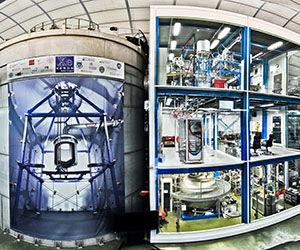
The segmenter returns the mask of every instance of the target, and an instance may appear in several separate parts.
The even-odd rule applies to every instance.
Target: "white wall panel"
[[[13,25],[15,26],[8,27],[10,28],[5,30],[7,31],[2,32],[0,31],[1,36],[6,39],[9,39],[17,36],[21,34],[24,34],[24,31],[18,26],[14,24]]]
[[[16,13],[23,10],[28,8],[29,7],[35,5],[29,0],[21,0],[17,1],[13,1],[13,3],[12,4],[8,4],[4,7],[0,9],[1,12],[3,12],[9,16],[13,16],[15,12]],[[6,2],[5,0],[4,4]],[[9,2],[8,0],[7,2]]]
[[[0,30],[1,37],[2,36],[5,38],[2,33],[4,31],[14,26],[15,25],[16,25],[13,21],[7,18],[3,21],[1,21]]]
[[[230,3],[231,2],[233,2],[238,3],[244,5],[243,9],[244,8],[248,8],[246,7],[251,6],[257,8],[257,9],[261,7],[264,2],[265,4],[265,1],[259,0],[241,0],[243,1],[237,0],[230,0]],[[227,0],[228,2],[229,0]]]
[[[147,1],[141,0],[131,0],[129,1],[131,9],[133,7],[149,7],[151,5],[173,5],[173,0],[151,0]]]
[[[69,6],[63,8],[57,9],[54,11],[49,12],[49,14],[53,19],[58,18],[64,18],[73,16],[78,15],[85,13],[84,10],[79,2],[76,4]]]
[[[177,5],[192,6],[199,7],[216,8],[217,4],[218,4],[219,0],[206,0],[202,1],[188,0],[177,0],[176,2],[176,6]]]
[[[38,16],[31,18],[26,21],[22,23],[22,25],[25,29],[29,31],[32,28],[37,25],[41,25],[44,22],[48,23],[52,22],[44,15],[41,15],[39,16]]]
[[[286,28],[293,31],[298,33],[300,29],[299,26],[299,24],[295,24],[297,23],[290,21],[292,22],[289,22],[286,26]]]
[[[292,20],[294,22],[298,25],[299,29],[298,27],[298,33],[300,29],[300,14],[296,15]]]
[[[88,10],[88,11],[93,12],[98,11],[111,10],[123,8],[126,8],[125,1],[123,0],[104,1],[102,0],[92,0],[94,1],[90,1],[84,2],[85,5]],[[129,1],[130,7],[132,7],[131,5],[131,1]]]
[[[284,6],[280,6],[276,4],[268,3],[264,5],[263,10],[265,10],[273,13],[280,16],[284,17],[288,19],[295,15],[297,13],[296,11]]]
[[[21,23],[25,21],[26,20],[30,19],[32,17],[43,14],[43,12],[36,6],[32,6],[23,11],[21,11],[11,16],[13,19],[19,23]],[[45,17],[46,19],[46,16]]]
[[[118,10],[113,10],[105,12],[102,12],[98,14],[96,13],[91,15],[93,21],[100,24],[101,25],[107,23],[119,22],[126,21],[127,23],[128,19],[128,15],[126,9],[120,9]]]
[[[268,22],[270,22],[276,24],[280,26],[283,26],[287,21],[287,19],[280,17],[274,14],[272,14],[268,12],[262,10],[257,14],[256,18],[264,20]]]
[[[80,2],[79,1],[73,0],[62,0],[64,1],[52,0],[53,1],[46,0],[48,1],[44,1],[39,4],[44,10],[48,12],[62,8],[66,6],[72,5],[76,5]]]
[[[222,1],[220,6],[219,9],[233,12],[246,15],[249,16],[253,16],[257,10],[257,9],[253,7],[249,7],[241,4],[225,1]]]
[[[150,9],[148,8],[132,8],[131,11],[132,20],[150,20]],[[148,24],[149,26],[149,23]]]

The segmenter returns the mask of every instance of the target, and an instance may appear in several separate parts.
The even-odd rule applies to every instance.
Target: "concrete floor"
[[[196,243],[174,244],[155,244],[155,246],[162,250],[197,250],[201,249],[210,250],[216,250],[220,249],[225,250],[229,250],[233,249],[240,250],[261,250],[266,249],[283,250],[296,250],[300,249],[300,215],[273,226],[250,233],[245,234],[238,236],[217,240]],[[55,248],[43,247],[36,247],[30,244],[23,242],[19,242],[14,238],[8,235],[1,234],[0,235],[0,250],[23,250],[32,249],[49,250]],[[101,246],[86,247],[83,249],[92,250],[100,249],[107,250],[118,250],[122,242],[120,241],[112,241]],[[123,250],[144,250],[155,249],[148,244],[140,244],[136,245],[126,246],[122,247]]]

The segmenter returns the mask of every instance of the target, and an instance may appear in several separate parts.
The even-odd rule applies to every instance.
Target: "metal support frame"
[[[210,75],[211,68],[211,64],[209,58],[198,58],[198,59],[195,64],[196,69],[197,73],[197,78],[195,82],[195,86],[200,86],[200,72],[204,73],[205,77],[209,78],[208,79],[207,81],[209,85],[203,87],[212,87],[210,86],[211,80],[211,73]],[[206,69],[201,69],[200,65],[202,61],[203,64],[204,62],[205,68]]]
[[[214,141],[213,146],[213,150],[217,150],[218,148],[219,141],[218,138],[218,113],[215,113],[213,116],[213,137]]]
[[[241,87],[241,68],[240,63],[229,61],[223,60],[219,60],[216,64],[212,66],[212,70],[220,68],[219,69],[219,76],[220,80],[225,74],[232,74],[237,76],[237,79],[239,83],[239,87]],[[222,68],[223,63],[231,64],[238,67],[239,69],[239,71],[226,70]]]
[[[250,171],[250,167],[272,164],[300,159],[300,154],[295,151],[294,155],[280,157],[276,156],[261,160],[250,159],[250,152],[249,136],[250,128],[249,124],[250,104],[249,100],[254,100],[270,102],[278,102],[281,104],[295,104],[300,105],[300,97],[295,97],[271,94],[256,93],[249,91],[250,51],[251,45],[261,47],[259,44],[251,43],[250,26],[243,27],[241,44],[243,49],[241,55],[243,64],[241,75],[244,86],[238,94],[233,91],[227,95],[226,91],[215,92],[210,90],[197,88],[182,88],[172,89],[167,86],[155,86],[157,83],[152,76],[152,93],[157,93],[151,97],[156,99],[159,94],[206,96],[210,97],[215,96],[223,97],[240,98],[243,103],[241,109],[244,109],[244,115],[241,119],[241,124],[243,123],[244,127],[243,131],[241,130],[242,141],[244,141],[242,148],[242,161],[235,165],[227,166],[229,165],[210,167],[206,165],[190,167],[175,167],[170,168],[162,167],[158,167],[151,163],[150,175],[153,181],[150,186],[151,194],[151,198],[158,200],[158,193],[156,192],[159,187],[158,185],[157,176],[161,174],[173,174],[214,171],[220,171],[232,169],[242,169],[242,223],[250,225],[240,225],[227,228],[223,230],[214,230],[213,234],[209,230],[206,232],[187,232],[181,236],[177,233],[163,234],[158,234],[159,230],[151,232],[151,242],[162,243],[172,240],[178,242],[195,241],[213,239],[220,237],[226,237],[239,234],[242,232],[247,232],[277,223],[293,216],[299,213],[299,208],[295,207],[266,219],[251,223],[250,218],[251,214]],[[153,8],[151,15],[151,28],[155,31],[154,18],[158,21],[158,16],[161,15],[160,8]],[[163,9],[168,12],[170,17],[179,16],[183,18],[190,17],[190,9],[186,10],[179,14],[178,10],[174,15],[171,10]],[[268,61],[264,61],[263,84],[267,89],[268,81]],[[152,60],[151,73],[157,77],[159,72],[157,67],[158,63],[155,64],[155,60]],[[270,34],[276,34],[275,27],[269,30]],[[248,24],[258,29],[261,27],[257,24]],[[238,23],[242,25],[246,25],[246,20],[242,24],[236,20],[231,23]],[[153,45],[155,45],[155,34],[151,40]],[[158,26],[156,26],[156,40],[158,37]],[[231,22],[231,16],[223,19]],[[153,151],[156,146],[152,142],[151,146]],[[159,54],[154,55],[155,49],[153,49],[152,54],[153,58]],[[179,218],[177,224],[177,232],[179,232]],[[254,16],[256,16],[259,11],[263,6],[263,4]],[[158,42],[156,42],[156,51],[158,49]],[[263,122],[263,126],[267,127],[267,123]],[[154,116],[156,109],[152,111]],[[157,177],[155,182],[153,176]],[[151,157],[152,162],[155,157]],[[151,209],[156,209],[153,205]],[[220,0],[218,6],[219,7],[221,0]],[[155,106],[153,101],[153,108]]]
[[[82,180],[83,176],[90,173],[90,177],[88,180],[91,185],[92,208],[95,214],[97,212],[96,203],[94,195],[94,189],[93,184],[96,179],[108,169],[110,169],[110,172],[112,181],[113,191],[117,208],[122,207],[119,199],[117,182],[114,170],[114,165],[116,161],[113,157],[110,141],[107,120],[107,116],[104,111],[77,91],[75,91],[75,94],[96,110],[96,113],[87,113],[79,112],[78,110],[72,113],[51,112],[45,113],[34,113],[39,107],[50,99],[55,94],[53,90],[49,95],[44,98],[32,108],[28,110],[25,116],[25,120],[20,160],[17,162],[19,169],[13,210],[12,219],[12,225],[16,224],[22,180],[23,170],[25,170],[32,176],[40,182],[38,199],[37,214],[40,214],[41,210],[42,190],[42,185],[45,180],[42,175],[48,176],[50,181],[59,182],[73,182]],[[80,152],[88,153],[88,166],[89,170],[63,172],[53,171],[43,171],[44,165],[44,154],[49,153],[54,153],[54,151],[46,151],[45,149],[48,143],[49,137],[55,121],[55,118],[60,118],[63,117],[70,118],[72,117],[76,119],[79,124],[79,120],[78,117],[83,117],[87,119],[91,117],[99,117],[99,122],[96,131],[89,147],[86,142],[85,137],[82,131],[82,137],[86,144],[88,150],[83,150]],[[92,146],[95,141],[97,133],[99,133],[101,127],[103,127],[108,160],[104,159],[102,163],[91,163],[89,157]],[[41,150],[42,154],[42,164],[31,163],[31,159],[26,159],[26,146],[28,142],[27,138],[28,134],[28,127],[30,127],[37,143]],[[36,131],[35,124],[31,123],[33,118],[39,118],[43,118],[37,122],[39,125],[48,118],[52,118],[44,144],[40,141]],[[33,168],[39,168],[41,172],[36,172]],[[92,170],[97,167],[98,169],[96,172]],[[64,123],[68,126],[67,122]]]
[[[250,32],[250,27],[244,27],[242,34],[242,61],[244,65],[244,74],[243,76],[244,88],[247,92],[243,96],[241,102],[242,106],[241,108],[246,111],[241,111],[241,159],[246,162],[243,167],[242,172],[242,218],[242,223],[250,223],[251,218],[251,214],[250,179],[250,168],[249,164],[250,156],[250,135],[249,131],[250,125],[250,114],[249,110],[250,106],[250,102],[248,90],[249,90],[250,66],[250,43],[251,39]]]
[[[198,216],[188,216],[183,214],[181,215],[181,219],[184,221],[188,221],[199,220],[203,219],[218,218],[222,215],[222,212],[215,212],[217,213],[204,215]]]
[[[233,130],[231,127],[239,120],[239,116],[238,118],[236,118],[233,122],[228,125],[224,122],[222,118],[218,118],[218,122],[219,120],[225,127],[224,131],[221,133],[223,134],[228,130],[234,131]]]
[[[266,109],[263,109],[262,112],[262,139],[267,139],[268,136],[267,129],[268,131],[267,126],[267,113]]]
[[[269,67],[269,60],[267,59],[265,59],[263,63],[263,84],[265,87],[266,90],[268,87],[268,83]]]

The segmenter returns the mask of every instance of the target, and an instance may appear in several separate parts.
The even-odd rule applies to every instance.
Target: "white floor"
[[[203,167],[228,165],[241,163],[240,159],[239,159],[228,154],[226,154],[218,150],[219,151],[214,151],[212,148],[208,147],[204,147],[203,162],[204,163],[188,163],[188,164],[180,161],[179,159],[179,155],[176,151],[174,147],[173,148],[169,147],[170,148],[163,148],[163,162],[159,163],[157,167],[196,167],[203,166]]]
[[[174,147],[164,148],[163,149],[162,162],[158,163],[158,167],[175,168],[173,167],[183,168],[212,167],[239,164],[243,162],[238,158],[225,153],[219,150],[215,151],[210,147],[206,146],[204,149],[203,159],[203,163],[184,163],[179,160],[179,155],[176,151]],[[278,158],[293,156],[297,155],[300,156],[300,150],[290,149],[274,146],[268,150],[273,153],[270,155],[265,155],[262,151],[258,151],[259,156],[251,156],[251,162],[253,162]],[[253,151],[251,148],[251,154]]]
[[[264,160],[267,160],[276,158],[287,157],[291,156],[300,155],[300,150],[284,148],[282,147],[274,146],[270,148],[269,151],[272,152],[272,155],[267,155],[262,153],[264,152],[259,150],[257,151],[259,155],[260,156],[251,156],[250,161],[253,162]],[[251,153],[253,152],[251,148]]]

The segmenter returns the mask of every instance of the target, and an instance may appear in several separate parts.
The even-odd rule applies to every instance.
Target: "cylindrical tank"
[[[206,173],[194,173],[186,175],[181,181],[179,187],[179,191],[173,194],[174,198],[178,199],[191,208],[195,208],[203,210],[207,210],[215,207],[217,200],[223,197],[229,193],[231,188],[230,183],[219,179],[214,178],[214,175],[211,171]]]
[[[197,54],[208,54],[210,51],[210,41],[208,40],[198,40],[197,43]]]
[[[125,211],[130,212],[139,211],[144,209],[144,200],[140,197],[139,192],[144,183],[145,170],[144,139],[144,101],[145,97],[144,78],[146,63],[146,59],[140,48],[121,38],[96,31],[85,30],[57,29],[31,33],[20,36],[0,44],[0,108],[1,128],[4,134],[1,142],[3,146],[0,150],[1,155],[2,170],[0,174],[0,178],[2,182],[0,196],[6,197],[2,203],[0,209],[4,215],[5,219],[0,224],[5,228],[10,228],[9,201],[9,180],[8,176],[9,170],[9,149],[8,126],[9,122],[8,113],[8,103],[7,99],[8,95],[6,65],[13,62],[24,59],[44,56],[59,55],[82,55],[106,58],[124,62],[125,66],[124,95],[123,111],[124,123],[124,161]],[[87,244],[94,244],[90,240]]]

